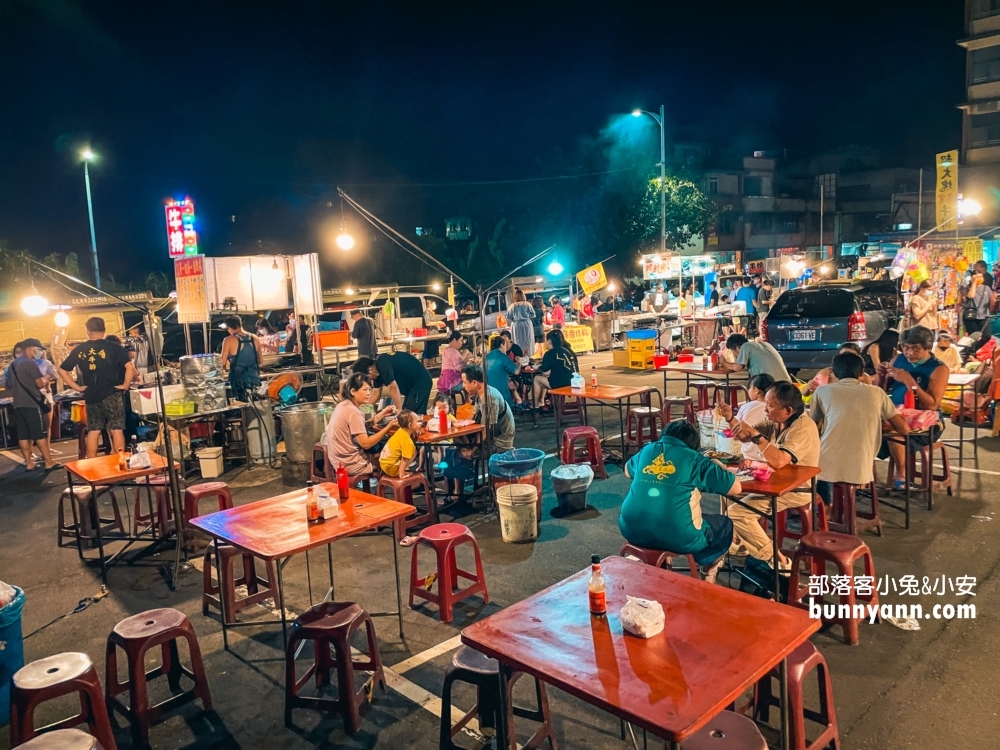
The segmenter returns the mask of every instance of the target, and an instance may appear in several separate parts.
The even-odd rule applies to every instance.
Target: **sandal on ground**
[[[412,536],[408,535],[399,541],[399,545],[403,547],[409,547],[418,541],[418,536]]]

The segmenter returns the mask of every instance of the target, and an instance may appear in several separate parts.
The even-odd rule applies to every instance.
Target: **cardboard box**
[[[145,415],[159,413],[160,409],[158,389],[154,386],[150,387],[144,387],[130,390],[131,407],[136,414]],[[185,388],[183,384],[177,385],[163,385],[163,392],[164,398],[167,403],[185,398]]]

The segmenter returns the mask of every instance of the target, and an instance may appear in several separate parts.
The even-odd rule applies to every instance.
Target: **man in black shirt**
[[[520,364],[520,360],[524,355],[522,348],[513,342],[512,335],[509,330],[504,329],[500,333],[501,337],[505,338],[508,343],[508,355],[515,364]]]
[[[374,358],[360,357],[352,367],[353,371],[365,374],[373,380],[373,391],[370,403],[376,403],[382,396],[382,388],[386,387],[397,410],[407,409],[422,415],[427,411],[432,385],[432,378],[422,363],[410,354],[405,352],[396,352],[391,354],[383,353]]]
[[[35,469],[35,462],[32,456],[33,445],[37,445],[45,461],[46,470],[60,466],[53,461],[50,451],[48,439],[48,413],[51,408],[40,389],[47,387],[48,383],[36,362],[42,348],[40,340],[29,338],[19,344],[23,353],[8,366],[6,387],[13,395],[14,418],[20,450],[25,460],[25,467],[28,471]]]
[[[715,307],[719,305],[720,299],[716,281],[710,282],[709,307]]]
[[[360,309],[353,309],[350,314],[354,325],[350,336],[357,341],[358,351],[359,357],[376,358],[378,354],[375,331],[373,322],[369,319],[365,317]]]
[[[61,379],[71,389],[84,394],[84,400],[87,406],[87,429],[86,446],[88,459],[96,456],[99,438],[102,430],[109,430],[114,450],[119,451],[125,448],[124,434],[125,420],[124,403],[122,391],[127,391],[137,371],[125,349],[120,344],[105,340],[105,321],[99,317],[92,317],[85,322],[89,340],[76,346],[61,364],[58,371]],[[75,368],[80,371],[77,380],[71,374]]]

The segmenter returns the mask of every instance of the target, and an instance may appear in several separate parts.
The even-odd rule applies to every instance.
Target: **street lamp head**
[[[632,116],[636,117],[640,117],[642,114],[642,110],[638,108],[637,108],[632,111]]]
[[[80,155],[84,161],[89,162],[95,159],[95,153],[89,148],[85,148]]]
[[[49,304],[47,300],[39,294],[33,282],[27,296],[23,298],[21,304],[23,312],[28,316],[35,317],[42,315],[49,309]]]
[[[976,201],[972,199],[965,199],[960,202],[959,207],[960,213],[964,216],[974,216],[979,214],[982,209],[981,205]]]
[[[440,291],[441,289],[441,284],[437,282],[434,282],[431,287],[433,291]]]
[[[552,276],[558,276],[563,272],[564,268],[562,264],[554,260],[549,264],[547,269],[548,273]]]

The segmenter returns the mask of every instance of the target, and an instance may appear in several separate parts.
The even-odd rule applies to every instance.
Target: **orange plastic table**
[[[394,521],[410,515],[416,510],[413,506],[378,497],[352,488],[348,500],[340,503],[338,515],[318,524],[308,524],[305,507],[306,489],[297,490],[270,498],[197,517],[189,523],[222,542],[231,544],[267,561],[276,561],[280,619],[284,640],[287,644],[287,615],[285,610],[282,577],[283,560],[321,546],[327,546],[330,587],[325,598],[333,598],[334,588],[332,542],[387,526],[393,553],[393,567],[396,580],[397,612],[371,613],[375,616],[398,615],[401,636],[403,631],[401,586],[399,576]],[[337,487],[331,482],[318,485],[336,497]],[[223,610],[222,621],[224,644],[228,650],[226,615]],[[230,623],[228,627],[241,626],[258,626],[275,620],[247,623]],[[311,575],[309,596],[312,601]],[[220,556],[216,555],[217,568]]]
[[[772,541],[776,558],[778,549],[777,522],[777,501],[778,497],[800,487],[808,481],[811,485],[811,500],[807,508],[812,521],[813,503],[816,494],[815,479],[821,471],[818,467],[810,467],[793,464],[789,464],[779,469],[775,469],[768,480],[761,482],[750,478],[746,479],[740,478],[741,488],[744,494],[753,494],[769,496],[771,502],[770,513],[764,513],[737,498],[732,498],[734,502],[769,518]],[[778,598],[780,591],[780,574],[777,563],[774,567],[774,587],[775,597]]]
[[[595,388],[588,385],[582,389],[574,389],[570,386],[551,389],[549,393],[551,397],[563,399],[568,398],[578,398],[596,402],[601,406],[611,406],[617,410],[619,417],[620,429],[619,436],[621,443],[623,467],[627,459],[627,450],[628,446],[625,439],[625,411],[632,406],[632,398],[648,393],[656,388],[649,386],[623,386],[600,384]],[[555,408],[556,422],[556,451],[560,451],[561,431],[560,408]],[[608,440],[607,436],[603,435],[601,440]],[[603,410],[602,413],[602,432],[604,432],[603,425]],[[583,415],[586,416],[586,408]]]
[[[464,437],[476,437],[480,439],[485,433],[484,425],[477,423],[460,426],[455,426],[453,422],[449,422],[449,428],[445,433],[428,430],[427,425],[428,421],[437,420],[436,415],[424,420],[422,430],[414,440],[417,445],[432,445]],[[428,502],[437,503],[436,480],[434,462],[425,456],[426,477],[427,475],[430,498]],[[479,484],[479,473],[480,465],[477,460],[476,467],[477,476],[474,486],[478,488]],[[444,496],[448,496],[447,488]]]
[[[672,373],[685,376],[685,395],[689,393],[691,377],[694,376],[713,380],[724,381],[726,386],[730,385],[731,379],[746,380],[746,370],[734,372],[722,369],[718,366],[713,366],[709,361],[707,368],[703,368],[700,360],[696,356],[696,361],[689,363],[670,362],[665,366],[657,369],[663,372],[663,395],[667,396],[668,380],[668,375]]]
[[[821,624],[803,611],[623,558],[610,556],[601,562],[607,586],[607,618],[596,618],[589,614],[587,588],[589,568],[462,630],[463,643],[501,662],[501,680],[509,680],[513,671],[525,672],[671,742],[678,743],[690,737],[818,630]],[[646,640],[624,632],[619,615],[627,595],[659,601],[665,610],[665,630]],[[505,720],[497,728],[497,747],[505,750],[516,746]],[[507,716],[507,706],[501,706],[500,716]],[[782,701],[783,719],[789,702]],[[500,690],[501,701],[506,701],[505,689]]]
[[[65,462],[64,467],[67,472],[68,486],[72,495],[74,484],[89,486],[96,509],[98,491],[107,492],[116,486],[136,486],[137,480],[164,473],[167,469],[167,460],[156,453],[148,453],[151,465],[148,469],[118,469],[119,458],[116,454]],[[121,556],[134,542],[142,540],[149,533],[149,539],[155,543],[166,537],[157,537],[153,506],[152,487],[146,482],[148,508],[150,525],[135,536],[118,534],[108,537],[108,541],[126,541],[127,545],[109,558],[105,557],[104,540],[99,519],[95,525],[103,582],[106,583],[108,566]],[[77,549],[80,560],[84,559],[80,531],[81,523],[76,502],[70,501],[76,530]]]

